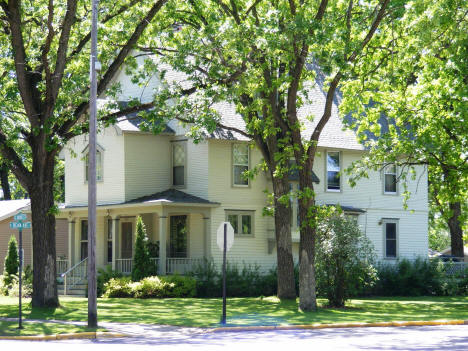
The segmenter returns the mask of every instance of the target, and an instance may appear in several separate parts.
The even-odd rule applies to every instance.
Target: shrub
[[[232,297],[261,296],[268,296],[276,293],[277,286],[276,277],[276,269],[272,269],[269,273],[265,274],[261,273],[258,265],[243,264],[240,270],[238,265],[227,262],[226,271],[226,290],[227,296]],[[218,297],[222,296],[222,276],[221,267],[218,269],[213,261],[205,259],[192,270],[191,275],[196,281],[196,297]]]
[[[318,227],[318,241],[317,246],[316,269],[317,289],[319,294],[323,294],[327,297],[329,305],[335,307],[343,307],[347,299],[352,296],[357,294],[365,288],[374,284],[376,279],[376,270],[372,264],[374,259],[374,253],[372,245],[369,239],[360,230],[356,220],[339,213],[335,213],[321,222]]]
[[[24,270],[22,276],[22,297],[26,297],[28,298],[32,296],[32,269],[28,264]],[[18,275],[11,275],[11,284],[6,291],[5,295],[17,297],[19,296],[19,279]]]
[[[171,276],[167,276],[161,277],[161,281],[168,284],[167,295],[163,297],[172,297],[176,298],[187,297],[192,297],[196,296],[196,281],[193,277],[187,276],[173,275]]]
[[[151,268],[151,264],[149,252],[148,247],[148,240],[145,227],[141,217],[140,216],[137,218],[136,229],[135,250],[134,254],[132,272],[132,281],[138,281],[146,277],[150,276],[152,272]]]
[[[219,283],[220,275],[213,261],[205,258],[201,262],[195,265],[190,274],[196,281],[196,289],[197,297],[216,297],[220,296],[221,292],[219,292],[220,287]]]
[[[4,286],[11,286],[13,279],[13,275],[18,275],[19,263],[18,249],[17,242],[15,236],[11,236],[8,245],[8,249],[7,254],[5,258],[4,264],[3,283]]]
[[[117,271],[113,271],[111,266],[107,265],[104,269],[100,268],[99,270],[98,268],[97,285],[97,296],[101,296],[104,294],[105,290],[105,285],[110,279],[115,278],[119,278],[124,277],[122,273]]]
[[[131,281],[129,277],[123,277],[119,278],[111,278],[108,282],[104,284],[104,296],[109,298],[116,297],[133,297],[132,287],[130,285]]]

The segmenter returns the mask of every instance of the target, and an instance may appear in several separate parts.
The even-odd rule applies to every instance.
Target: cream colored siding
[[[13,234],[16,238],[19,245],[19,230],[14,230],[9,228],[9,223],[14,220],[12,216],[0,222],[0,273],[2,273],[4,268],[4,262],[8,249],[8,242]],[[68,255],[68,225],[67,220],[57,219],[56,222],[56,250],[57,258]],[[23,236],[24,266],[32,265],[32,229],[23,229]],[[27,221],[31,221],[31,215],[27,213]]]
[[[236,262],[240,265],[244,264],[258,264],[262,266],[262,270],[267,270],[275,264],[276,256],[268,253],[267,229],[268,223],[268,218],[261,215],[266,204],[266,196],[264,191],[268,186],[265,175],[261,172],[255,179],[250,181],[250,187],[232,187],[232,142],[215,140],[210,140],[208,153],[209,167],[209,200],[221,203],[220,207],[211,209],[211,239],[212,255],[215,262],[220,265],[222,258],[222,254],[216,243],[216,232],[219,225],[226,220],[226,210],[244,210],[253,211],[253,221],[254,235],[243,237],[235,236],[233,247],[228,253],[227,257],[230,262]],[[250,150],[250,167],[257,165],[261,159],[261,153],[255,148]]]
[[[187,169],[186,173],[187,175],[187,186],[185,191],[193,195],[208,199],[208,163],[209,165],[208,156],[208,142],[201,142],[195,145],[190,139],[187,143],[187,163],[186,161]]]
[[[120,157],[125,159],[125,199],[126,201],[158,192],[166,190],[170,187],[171,177],[171,150],[168,136],[137,133],[125,133],[123,137],[125,141],[125,152]]]
[[[100,132],[97,137],[97,142],[104,151],[102,153],[103,181],[97,181],[97,200],[98,204],[123,202],[125,198],[124,173],[124,145],[123,138],[119,135],[117,127],[111,126]],[[88,145],[88,135],[81,135],[72,139],[65,148],[65,201],[67,205],[83,205],[87,204],[88,194],[88,187],[85,178],[85,167],[82,152]]]
[[[203,216],[199,214],[190,214],[188,218],[189,228],[188,240],[189,244],[189,251],[188,256],[191,258],[204,258],[204,229]]]

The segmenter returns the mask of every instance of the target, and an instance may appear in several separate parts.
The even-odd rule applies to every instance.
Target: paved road
[[[468,351],[468,325],[464,326],[403,327],[397,328],[368,328],[278,331],[209,333],[196,329],[165,327],[150,327],[136,328],[132,331],[135,336],[130,338],[99,340],[76,340],[44,342],[10,341],[0,341],[0,350],[27,349],[31,350],[64,351],[94,351],[163,350],[226,350],[245,351],[252,350],[256,351],[271,350],[293,351],[308,350],[344,350],[349,351],[358,350],[437,351],[435,350]]]

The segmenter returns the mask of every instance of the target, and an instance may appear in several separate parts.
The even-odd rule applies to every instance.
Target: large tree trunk
[[[274,193],[275,217],[275,230],[277,249],[277,296],[281,299],[296,299],[296,294],[293,257],[292,252],[291,227],[291,206],[280,202],[279,199],[282,195],[288,194],[289,190],[289,185],[287,179],[279,179],[272,177]]]
[[[316,235],[315,212],[310,216],[308,212],[310,208],[314,208],[315,204],[315,198],[313,194],[312,197],[299,199],[299,213],[301,224],[300,234],[299,261],[299,308],[303,311],[314,311],[317,309],[316,296],[315,266],[315,245]],[[308,188],[313,191],[313,184],[311,174],[313,162],[307,160],[299,171],[299,179],[301,192]]]
[[[1,163],[0,168],[0,185],[2,189],[3,193],[3,196],[4,200],[11,200],[11,195],[10,186],[8,180],[8,173],[9,171],[7,165]]]
[[[46,160],[38,158],[33,159],[33,161],[38,161],[33,169],[33,181],[29,190],[31,201],[33,244],[33,286],[32,307],[56,307],[59,305],[56,280],[56,249],[55,226],[53,186],[54,161],[52,156],[46,157]]]
[[[449,204],[450,212],[451,210],[451,215],[447,222],[449,228],[451,240],[451,255],[458,257],[464,257],[463,232],[462,225],[460,221],[461,216],[462,212],[461,206],[461,202],[454,202]]]

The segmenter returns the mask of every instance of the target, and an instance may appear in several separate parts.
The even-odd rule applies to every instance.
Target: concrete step
[[[67,294],[67,296],[80,296],[85,297],[87,291],[84,289],[68,289]],[[64,294],[64,290],[62,289],[58,289],[58,295],[63,296]]]

